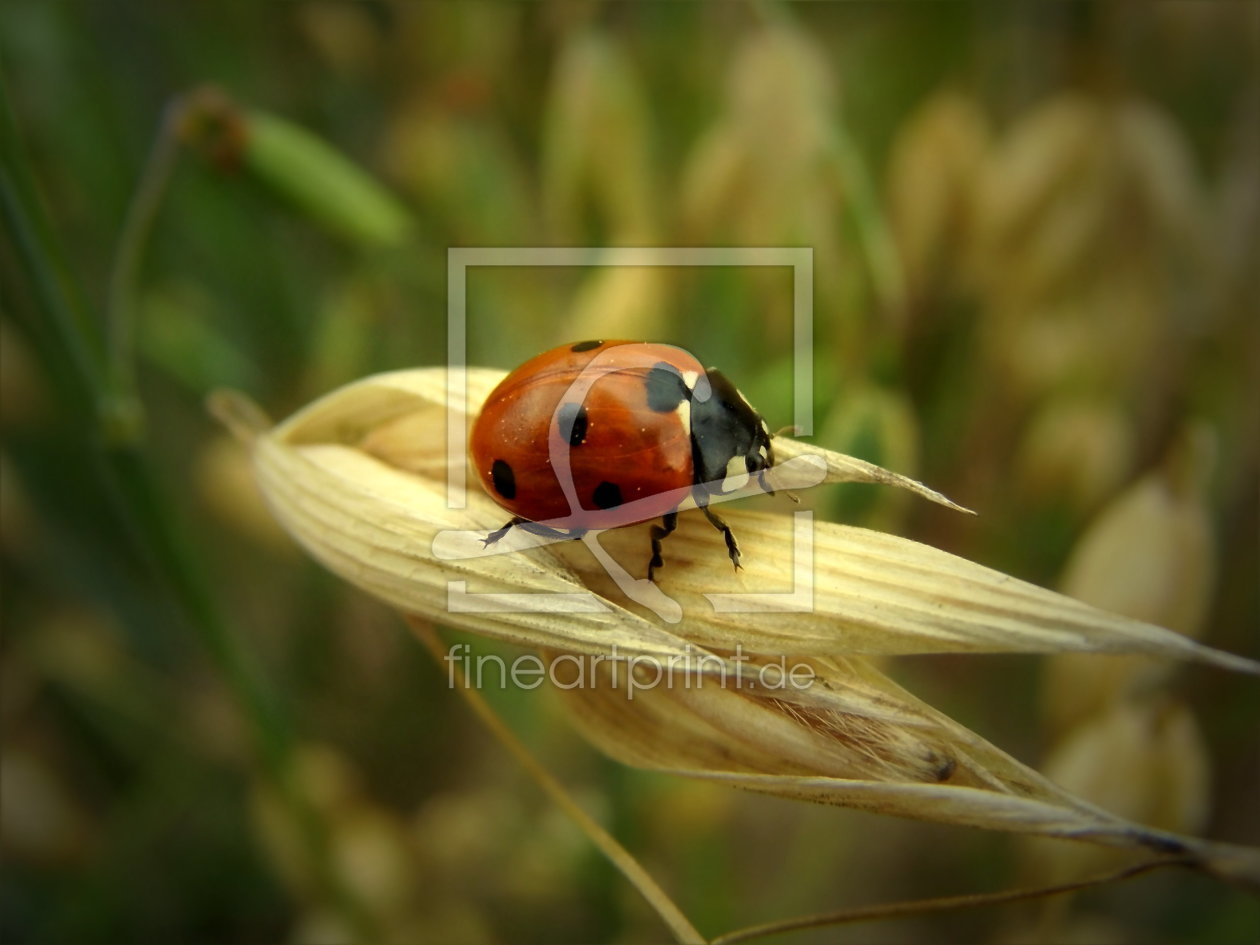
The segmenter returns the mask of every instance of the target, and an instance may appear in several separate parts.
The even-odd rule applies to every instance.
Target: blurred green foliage
[[[237,386],[281,416],[334,386],[372,372],[444,359],[448,246],[803,245],[815,249],[815,428],[821,442],[916,476],[983,514],[976,522],[860,486],[808,496],[823,515],[910,535],[1050,586],[1089,520],[1198,422],[1217,450],[1196,499],[1213,530],[1215,569],[1201,635],[1210,644],[1256,656],[1260,337],[1257,296],[1260,29],[1253,4],[917,4],[338,2],[187,4],[11,0],[0,8],[0,67],[14,130],[5,130],[6,201],[32,180],[49,239],[25,253],[10,205],[0,257],[0,335],[3,819],[0,937],[7,941],[646,940],[663,934],[640,901],[486,738],[393,615],[326,576],[269,523],[239,455],[202,409],[210,388]],[[1009,840],[740,795],[618,768],[578,744],[540,694],[490,693],[517,730],[647,864],[706,933],[805,911],[998,886],[1012,881]],[[785,271],[622,270],[487,268],[468,275],[469,362],[509,367],[553,343],[592,335],[648,337],[680,343],[735,376],[775,427],[792,417],[791,279]],[[144,428],[123,445],[103,440],[106,316],[120,235],[166,107],[211,86],[235,120],[270,132],[260,159],[230,122],[184,136],[131,292]],[[921,659],[887,667],[923,696],[1030,761],[1046,750],[1033,660]],[[1255,940],[1260,912],[1207,881],[1160,875],[1088,896],[1076,907],[1116,938],[1149,941]],[[1195,670],[1177,682],[1199,716],[1215,769],[1210,836],[1259,843],[1255,686]],[[993,911],[826,934],[827,940],[993,940],[1028,917]],[[55,330],[48,292],[80,314]]]

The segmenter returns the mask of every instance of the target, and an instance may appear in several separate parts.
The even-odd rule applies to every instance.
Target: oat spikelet
[[[336,573],[406,614],[545,651],[556,684],[575,705],[575,720],[598,746],[628,762],[781,795],[967,825],[1081,838],[1190,857],[1206,868],[1260,878],[1256,854],[1145,828],[1113,816],[1069,794],[897,686],[856,655],[927,652],[1124,652],[1200,661],[1257,675],[1260,666],[1153,625],[1114,615],[923,545],[873,531],[813,521],[809,513],[759,514],[725,507],[722,514],[745,542],[744,571],[733,573],[711,528],[688,513],[669,542],[659,587],[632,576],[646,565],[643,526],[613,530],[581,542],[482,545],[480,537],[503,522],[504,512],[476,488],[466,491],[466,508],[448,508],[447,481],[467,467],[463,451],[446,458],[448,420],[465,423],[503,373],[471,368],[448,416],[448,376],[439,368],[377,375],[335,391],[274,428],[240,395],[217,395],[212,408],[250,449],[259,484],[276,517],[309,552]],[[952,503],[918,483],[850,457],[784,439],[780,476],[811,474],[814,481],[866,481],[898,486],[948,505]],[[649,686],[639,680],[650,672],[674,674]]]

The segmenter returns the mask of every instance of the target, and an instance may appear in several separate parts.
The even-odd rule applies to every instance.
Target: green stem
[[[919,900],[867,907],[777,921],[749,927],[721,935],[711,940],[710,945],[730,945],[795,931],[823,929],[845,924],[902,919],[911,916],[924,915],[1038,899],[1075,892],[1097,886],[1110,885],[1162,868],[1188,865],[1186,861],[1176,858],[1162,858],[1144,861],[1122,869],[1076,881],[1047,886]]]
[[[177,98],[168,104],[120,234],[109,281],[106,310],[107,399],[106,403],[105,434],[109,442],[132,442],[142,438],[144,410],[138,394],[135,364],[135,326],[138,320],[137,290],[143,256],[179,153],[178,131],[187,110],[186,100]]]
[[[19,142],[7,95],[0,95],[0,209],[21,269],[25,272],[35,306],[45,315],[44,319],[30,319],[25,327],[49,373],[57,391],[78,414],[88,413],[103,398],[105,390],[103,357],[99,347],[88,343],[93,334],[66,288],[65,266],[51,251],[52,239],[42,214],[35,212],[39,204]],[[22,309],[16,304],[9,314],[17,317]]]
[[[562,811],[571,818],[614,867],[624,875],[648,902],[671,931],[676,941],[685,945],[702,945],[707,941],[640,863],[606,830],[577,804],[560,782],[537,760],[480,693],[473,688],[460,667],[452,663],[459,694],[501,745],[509,751],[535,782]],[[445,651],[441,638],[428,622],[408,617],[409,624],[441,668]]]
[[[117,500],[118,508],[144,558],[163,581],[227,681],[254,727],[255,739],[268,768],[275,770],[287,752],[288,728],[268,694],[267,688],[217,609],[191,542],[176,522],[177,516],[160,491],[155,474],[137,439],[112,436],[117,400],[101,348],[77,307],[55,253],[53,236],[40,211],[18,144],[6,96],[3,101],[3,172],[0,176],[0,195],[5,219],[36,302],[45,319],[30,316],[25,321],[45,363],[78,422],[86,427],[85,441],[99,445],[105,479]],[[140,244],[128,251],[139,257]]]
[[[50,227],[44,218],[12,118],[7,93],[0,93],[0,209],[39,315],[14,312],[37,347],[41,359],[89,447],[95,445],[103,477],[142,557],[157,575],[208,653],[249,723],[255,747],[266,777],[276,785],[305,842],[322,889],[364,941],[380,938],[373,918],[336,874],[324,825],[293,777],[291,728],[247,648],[243,647],[218,608],[203,565],[172,504],[163,493],[144,446],[134,379],[132,335],[134,282],[174,156],[174,107],[167,114],[139,193],[128,216],[110,290],[111,323],[108,355],[94,326],[79,308]]]

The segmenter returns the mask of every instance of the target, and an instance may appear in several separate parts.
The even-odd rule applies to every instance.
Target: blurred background
[[[203,409],[208,390],[235,386],[279,418],[329,389],[371,372],[444,360],[448,246],[812,246],[815,266],[815,440],[921,479],[982,514],[974,521],[874,487],[827,488],[805,498],[826,518],[893,531],[1252,657],[1260,655],[1257,465],[1260,454],[1260,7],[1246,3],[933,4],[292,2],[251,4],[11,0],[0,8],[0,66],[4,81],[6,238],[0,250],[0,567],[3,578],[0,938],[6,941],[645,941],[667,934],[645,905],[476,723],[396,614],[328,576],[277,530],[253,490],[244,456]],[[488,693],[533,750],[647,866],[706,935],[798,913],[1069,878],[1108,865],[1092,852],[747,795],[617,767],[580,742],[545,693]],[[920,657],[886,662],[885,671],[1023,760],[1127,817],[1234,842],[1260,843],[1260,695],[1254,682],[1216,672],[1123,661]],[[552,344],[589,337],[651,338],[681,344],[734,377],[775,428],[792,420],[791,275],[789,270],[588,268],[472,270],[468,278],[469,362],[508,368]],[[777,941],[1203,942],[1260,938],[1256,901],[1202,877],[1163,873],[1061,901],[782,936]],[[140,228],[123,226],[147,166],[171,170]],[[104,343],[107,316],[132,328],[133,359]],[[166,114],[172,150],[149,163]]]

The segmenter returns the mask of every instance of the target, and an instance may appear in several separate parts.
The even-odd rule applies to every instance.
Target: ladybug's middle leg
[[[662,525],[653,525],[650,532],[651,536],[652,557],[649,564],[647,577],[649,581],[654,581],[654,572],[656,568],[663,566],[663,560],[661,554],[661,541],[676,529],[678,514],[676,510],[665,514],[662,518]]]
[[[741,569],[740,561],[741,555],[737,541],[730,527],[706,505],[699,506],[710,523],[723,534],[729,556],[736,570]]]

